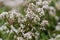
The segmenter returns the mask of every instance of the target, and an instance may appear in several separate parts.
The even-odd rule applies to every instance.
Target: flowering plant
[[[0,7],[0,40],[60,40],[60,7],[59,9],[60,5],[60,1],[58,0],[1,0],[0,3],[1,4]]]

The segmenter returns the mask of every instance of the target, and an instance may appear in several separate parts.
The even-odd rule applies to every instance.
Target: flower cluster
[[[57,2],[56,4],[55,1],[49,0],[1,0],[0,2],[2,2],[4,6],[6,6],[12,8],[12,9],[8,11],[4,11],[1,13],[0,14],[0,22],[1,20],[0,27],[0,31],[1,37],[0,35],[0,40],[60,40],[60,33],[59,35],[60,31],[60,23],[59,19],[60,21],[60,16],[58,16],[56,10],[57,10],[57,8],[60,13],[59,9],[60,11],[59,6],[60,6]],[[55,6],[54,6],[50,3],[55,3]]]

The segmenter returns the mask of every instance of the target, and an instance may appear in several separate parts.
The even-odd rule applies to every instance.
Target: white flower
[[[44,26],[49,24],[48,21],[49,20],[44,20],[41,22],[41,26]]]
[[[50,10],[53,12],[55,12],[56,11],[54,7],[52,6],[50,6],[49,9]]]
[[[14,9],[8,12],[10,13],[9,16],[10,18],[14,19],[14,17],[16,17],[20,14],[15,10],[17,9]]]
[[[40,18],[37,14],[34,18],[34,22],[40,21]]]
[[[59,22],[56,27],[56,30],[59,31],[60,31],[60,22]]]
[[[54,38],[50,38],[52,39],[48,39],[51,40],[56,40]]]
[[[36,2],[36,5],[42,5],[42,2],[38,2],[40,1]]]
[[[7,30],[6,33],[9,33],[9,30]]]
[[[16,15],[17,14],[17,10],[16,9],[12,9],[12,10],[8,12],[11,14]]]
[[[55,33],[51,36],[55,37],[57,35]]]
[[[17,40],[24,40],[23,37],[17,37]]]
[[[30,3],[29,6],[31,6],[33,9],[35,5],[32,3]]]
[[[35,32],[36,35],[39,36],[39,32]]]
[[[20,14],[22,13],[17,13],[16,16],[17,17],[23,16]]]
[[[35,40],[38,40],[39,34],[39,32],[35,32]]]
[[[6,15],[9,13],[7,12],[3,12],[0,14]]]
[[[3,12],[0,14],[5,15],[9,14],[7,13],[9,12]]]
[[[40,17],[45,15],[44,11],[42,11],[39,13]]]
[[[59,21],[59,17],[57,16],[55,16],[56,21]]]
[[[18,17],[18,23],[20,23],[25,21],[23,17]]]
[[[59,10],[60,10],[60,0],[59,1],[55,3],[55,7]]]
[[[4,29],[6,29],[8,28],[4,25],[2,25],[3,30]]]
[[[56,40],[60,40],[60,34],[58,34],[55,38]]]
[[[56,16],[54,12],[50,11],[49,12],[50,15],[55,17]]]
[[[5,16],[8,17],[8,12],[3,12],[0,14],[0,18],[5,18]]]
[[[54,7],[50,6],[52,7],[49,7],[49,11],[50,9],[49,13],[51,16],[55,16],[56,15],[56,11]]]
[[[24,33],[22,32],[26,31],[24,30],[20,27],[19,26],[18,32]]]
[[[48,1],[43,1],[43,5],[48,5]]]
[[[41,12],[42,10],[42,8],[37,8],[36,10],[37,12]]]
[[[31,39],[32,37],[31,32],[26,32],[28,33],[23,34],[25,38]]]
[[[49,8],[50,10],[54,10],[56,9],[52,6],[50,6]]]
[[[18,23],[22,22],[21,21],[21,18],[18,18]]]
[[[26,16],[27,17],[31,19],[34,18],[35,14],[32,10],[26,9],[28,10]]]
[[[22,24],[20,24],[21,28],[22,28],[26,27]]]
[[[37,2],[36,0],[36,5],[39,5],[37,6],[42,5],[42,0],[38,0]]]
[[[0,30],[4,30],[8,28],[4,25],[3,24],[0,28]]]
[[[10,14],[10,18],[13,19],[14,19],[14,15],[12,14]]]
[[[0,40],[3,40],[1,37]]]
[[[44,27],[39,27],[41,28],[39,29],[46,30],[46,28]]]
[[[13,30],[8,31],[11,33],[9,34],[13,33]]]
[[[43,5],[43,7],[41,8],[48,9],[49,9],[49,6],[47,5]]]
[[[56,38],[60,37],[60,35],[59,33],[56,37]]]

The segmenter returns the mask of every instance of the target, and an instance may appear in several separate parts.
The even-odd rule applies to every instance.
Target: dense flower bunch
[[[3,5],[0,5],[1,6],[0,9],[1,7],[0,11],[1,9],[0,14],[0,40],[60,40],[60,33],[59,35],[60,31],[60,13],[59,15],[60,11],[60,7],[59,9],[60,5],[60,1],[52,0],[1,0],[0,3],[1,4]]]

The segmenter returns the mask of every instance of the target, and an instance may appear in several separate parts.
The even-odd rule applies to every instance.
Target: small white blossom
[[[42,26],[48,25],[48,23],[49,25],[48,20],[43,20],[41,23]]]
[[[3,18],[5,18],[5,16],[8,17],[8,12],[2,12],[0,15],[1,20]]]
[[[42,2],[38,1],[37,3],[36,1],[36,5],[42,5]]]
[[[50,38],[52,39],[48,39],[51,40],[56,40],[54,38]]]
[[[21,28],[22,28],[26,27],[22,24],[20,24]]]
[[[9,14],[7,13],[9,12],[3,12],[0,14],[5,15]]]
[[[24,33],[25,30],[24,30],[20,27],[19,26],[18,32]]]
[[[49,9],[49,6],[47,5],[43,5],[43,7],[41,8],[48,9]]]
[[[35,32],[36,35],[39,36],[39,32]]]
[[[60,37],[60,35],[59,33],[56,37],[56,38]]]
[[[31,32],[26,32],[28,33],[23,34],[25,38],[32,39],[32,37]]]
[[[48,5],[48,1],[43,1],[43,5]]]
[[[42,27],[39,29],[46,30],[46,28],[44,27]]]
[[[7,30],[6,33],[9,33],[9,30]]]
[[[3,40],[1,37],[0,40]]]
[[[41,13],[39,13],[40,17],[45,15],[44,11],[41,11]]]
[[[12,14],[10,14],[10,18],[13,19],[14,19],[14,15]]]
[[[49,11],[50,9],[49,13],[51,16],[55,16],[56,15],[56,11],[54,7],[50,6],[52,7],[49,7]]]
[[[58,40],[60,40],[60,34],[58,34],[55,39]]]
[[[8,28],[4,25],[3,24],[0,28],[0,30],[4,30]]]
[[[20,23],[25,21],[23,17],[18,17],[18,23]]]
[[[28,9],[27,10],[26,18],[27,17],[31,19],[34,18],[35,14],[32,10]]]
[[[59,1],[55,3],[55,7],[59,10],[60,10],[60,0]]]
[[[37,8],[36,10],[37,12],[41,12],[42,10],[42,8]]]
[[[55,16],[56,21],[59,21],[59,17],[57,16]]]
[[[13,30],[8,31],[11,33],[13,33]]]
[[[59,31],[60,31],[60,22],[59,22],[56,27],[56,30]]]
[[[17,37],[17,40],[24,40],[23,37]]]
[[[34,18],[34,22],[40,21],[40,18],[37,14]]]
[[[17,10],[16,9],[12,9],[12,10],[8,12],[11,14],[16,15],[17,14]]]

